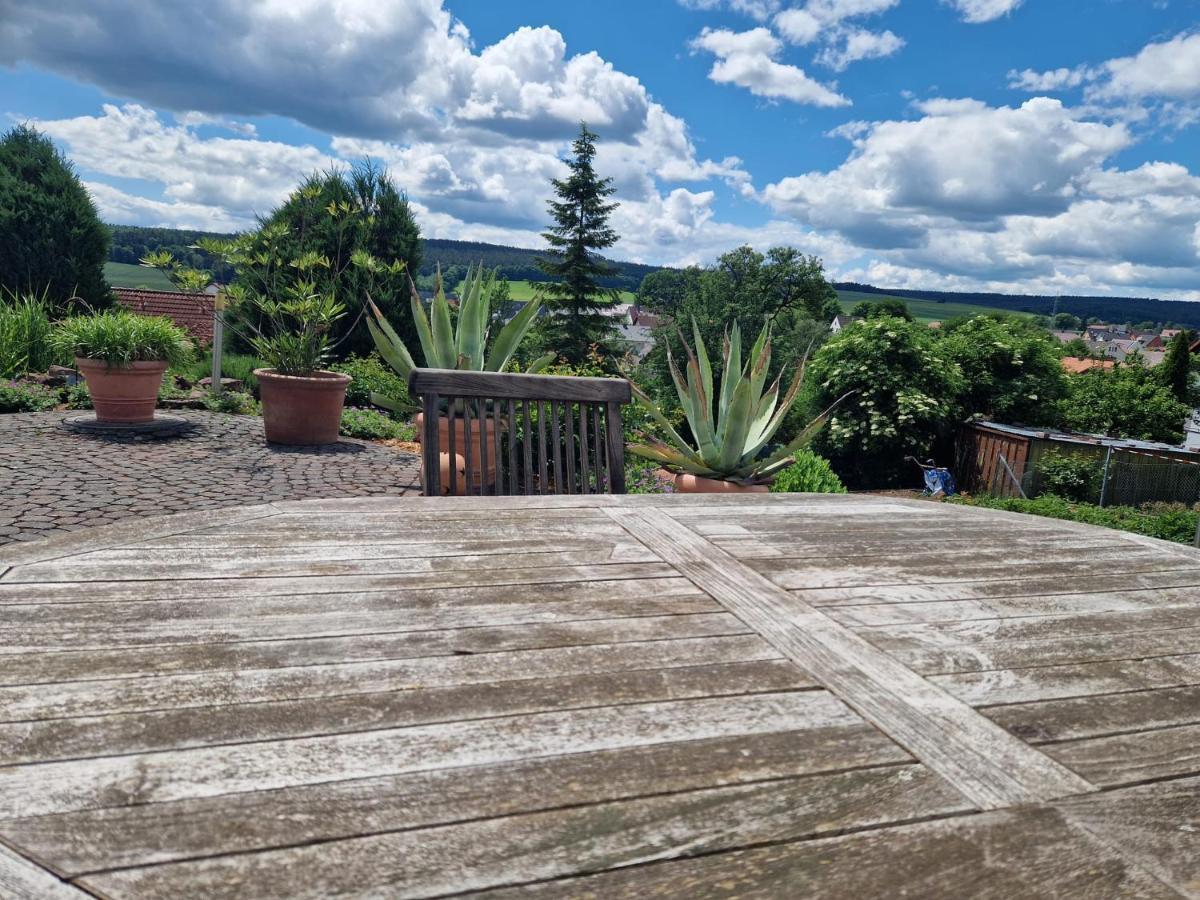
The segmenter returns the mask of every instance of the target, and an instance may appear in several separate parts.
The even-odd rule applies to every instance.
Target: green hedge
[[[968,505],[1016,512],[1090,524],[1149,536],[1188,545],[1194,543],[1200,511],[1180,504],[1147,504],[1141,507],[1114,506],[1102,508],[1093,504],[1079,503],[1053,495],[1045,495],[1033,500],[991,498],[987,497],[957,498],[951,501]]]

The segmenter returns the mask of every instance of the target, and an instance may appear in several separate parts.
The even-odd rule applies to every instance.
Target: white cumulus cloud
[[[776,58],[782,50],[782,43],[765,27],[743,32],[736,32],[726,29],[705,29],[692,43],[693,49],[707,51],[717,57],[708,76],[713,82],[731,84],[745,88],[757,96],[825,107],[850,106],[850,101],[836,91],[835,87],[823,84],[810,77],[799,67],[778,62]]]
[[[1021,6],[1024,0],[942,0],[958,10],[963,20],[969,23],[977,24],[989,22],[1009,14]]]

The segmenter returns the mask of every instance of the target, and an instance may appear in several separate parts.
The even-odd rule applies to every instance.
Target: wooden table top
[[[340,500],[281,503],[129,523],[0,550],[0,898],[230,898],[419,897],[481,892],[489,896],[1168,898],[1200,896],[1200,553],[1119,532],[952,505],[869,496],[763,495]]]

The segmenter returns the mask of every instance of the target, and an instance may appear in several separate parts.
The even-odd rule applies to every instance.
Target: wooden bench
[[[484,495],[625,493],[622,407],[631,401],[631,388],[625,379],[533,375],[418,368],[409,375],[409,394],[421,398],[422,414],[419,437],[422,447],[424,493],[428,496],[468,494]]]

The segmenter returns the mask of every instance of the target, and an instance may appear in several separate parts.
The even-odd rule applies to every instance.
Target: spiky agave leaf
[[[742,353],[740,328],[736,319],[729,334],[726,337],[724,349],[723,368],[721,395],[718,412],[718,420],[723,420],[727,413],[729,403],[737,380],[730,377],[728,373],[735,372],[740,373],[742,369]]]
[[[631,389],[639,404],[661,428],[678,451],[688,455],[699,464],[703,464],[702,455],[688,444],[669,421],[662,413],[654,402],[639,386],[630,382]]]
[[[438,355],[430,323],[414,283],[410,280],[410,305],[422,352],[427,366],[433,367],[437,366]],[[438,273],[438,283],[440,288],[440,272]]]
[[[839,405],[857,391],[851,391],[844,394],[836,400],[826,409],[807,424],[797,437],[783,447],[770,454],[763,459],[756,462],[762,474],[771,474],[789,464],[788,460],[797,451],[807,445],[822,427]],[[776,466],[777,462],[784,465]]]
[[[466,358],[467,363],[459,368],[472,369],[482,368],[482,342],[484,338],[483,329],[479,325],[478,309],[482,301],[482,268],[477,272],[469,265],[460,298],[459,311],[455,340],[456,355],[460,359]],[[477,358],[480,362],[478,367],[474,364]]]
[[[716,468],[720,471],[726,472],[734,470],[742,457],[746,438],[750,428],[753,411],[752,385],[749,380],[741,379],[735,388],[725,420],[720,425],[720,450],[716,460]]]
[[[539,297],[527,302],[524,306],[499,332],[488,356],[484,368],[488,371],[502,372],[510,361],[513,354],[535,322],[543,301]]]
[[[446,369],[457,369],[458,356],[448,300],[445,295],[439,269],[437,276],[437,290],[432,304],[431,319],[434,367]]]
[[[679,449],[648,437],[647,443],[637,443],[629,446],[629,452],[668,465],[673,466],[696,475],[709,476],[718,474],[716,470],[708,466],[701,460],[683,453]]]

